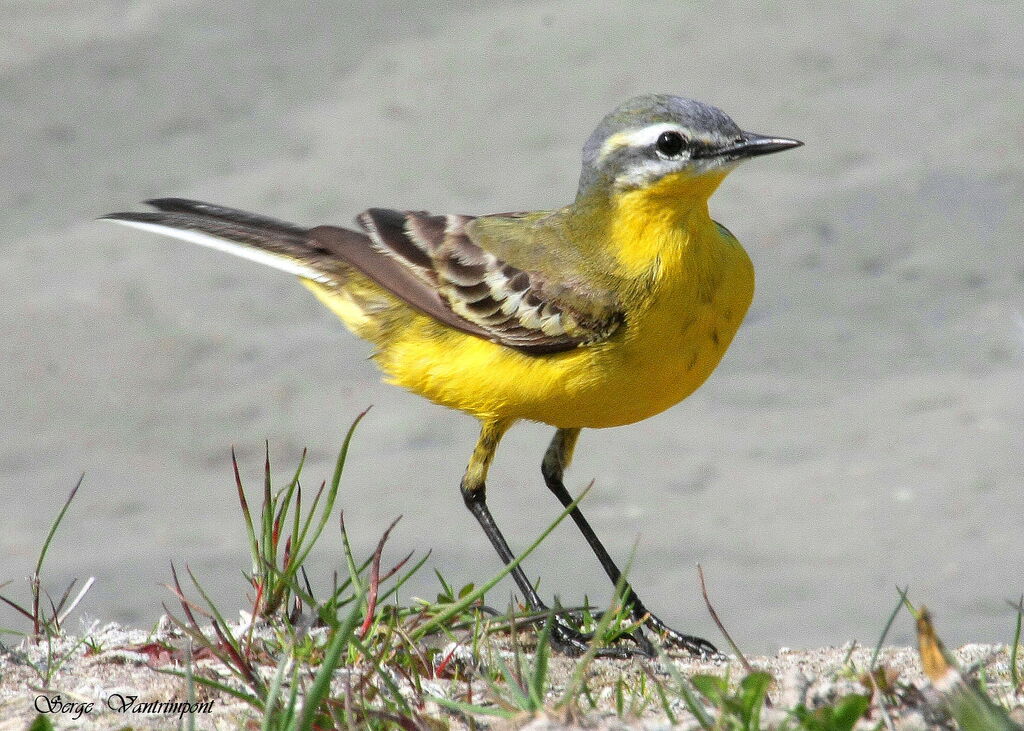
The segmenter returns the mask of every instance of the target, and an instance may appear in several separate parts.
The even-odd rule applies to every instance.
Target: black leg
[[[461,490],[465,504],[477,520],[502,561],[507,565],[513,561],[514,555],[494,520],[486,504],[486,475],[498,443],[510,424],[503,422],[483,422],[481,433],[461,485]],[[567,623],[565,619],[556,615],[553,621],[551,633],[552,644],[557,650],[570,655],[581,655],[589,649],[589,638]],[[531,610],[541,612],[548,610],[519,565],[510,572]],[[636,654],[623,648],[603,648],[597,653],[601,656],[616,657],[626,657]]]
[[[514,559],[514,555],[496,524],[486,504],[485,489],[482,485],[468,491],[464,484],[461,489],[465,504],[480,524],[489,540],[504,564],[509,565]],[[516,566],[511,572],[512,577],[522,593],[530,609],[536,611],[544,611],[546,607],[520,566]]]
[[[580,432],[580,429],[558,429],[545,455],[542,465],[542,472],[547,486],[565,508],[574,501],[563,483],[564,470],[571,460],[573,451]],[[674,630],[648,611],[630,584],[623,582],[623,600],[632,604],[631,614],[637,622],[646,618],[646,626],[654,631],[670,644],[676,646],[703,657],[715,656],[719,653],[712,644],[701,638],[685,635]],[[612,583],[618,587],[622,574],[578,507],[571,511],[570,516],[590,546]]]

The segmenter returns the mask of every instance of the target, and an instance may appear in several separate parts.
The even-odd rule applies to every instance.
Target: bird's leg
[[[481,433],[460,487],[465,504],[480,524],[492,545],[506,565],[513,561],[514,555],[496,524],[486,504],[486,476],[495,451],[500,440],[509,425],[504,423],[487,422],[483,424]],[[536,591],[519,566],[511,571],[512,576],[531,609],[537,611],[542,611],[546,608]]]
[[[645,621],[645,626],[652,630],[668,643],[702,657],[718,656],[718,650],[706,640],[677,632],[647,610],[644,604],[628,582],[622,581],[623,601],[631,605],[631,614],[636,621]],[[562,482],[564,472],[571,461],[573,452],[581,429],[558,429],[547,450],[542,465],[542,471],[547,487],[566,508],[574,501]],[[612,583],[618,587],[622,578],[621,573],[579,508],[575,506],[569,514],[592,549]],[[636,638],[640,648],[653,655],[653,650],[644,638]]]
[[[512,422],[483,422],[479,438],[461,484],[461,490],[465,504],[480,524],[489,540],[503,562],[507,565],[514,560],[514,555],[496,524],[486,504],[486,476],[498,444]],[[589,638],[571,626],[562,618],[556,615],[552,620],[551,640],[554,647],[565,654],[580,655],[589,650]],[[520,566],[516,566],[510,573],[522,593],[530,609],[536,612],[547,612],[548,608],[541,599]],[[625,657],[633,654],[618,648],[603,648],[597,653],[602,656]]]

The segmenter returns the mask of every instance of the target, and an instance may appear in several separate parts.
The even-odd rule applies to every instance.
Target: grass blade
[[[330,691],[330,685],[334,670],[339,666],[343,652],[347,650],[354,637],[354,631],[358,623],[361,612],[362,599],[361,595],[342,624],[333,632],[319,669],[310,688],[307,693],[297,728],[301,731],[308,731],[313,728],[319,707]]]
[[[871,658],[868,669],[869,674],[875,669],[880,652],[885,640],[901,609],[907,601],[908,586],[901,590],[897,586],[900,598],[890,615],[885,625]]]
[[[1022,628],[1022,619],[1024,619],[1024,596],[1022,596],[1014,607],[1016,611],[1016,622],[1009,660],[1011,680],[1014,689],[1020,691],[1022,684],[1020,673],[1017,662],[1018,652],[1020,647]]]

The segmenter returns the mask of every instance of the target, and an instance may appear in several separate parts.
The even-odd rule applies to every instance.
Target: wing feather
[[[370,209],[356,218],[377,248],[389,256],[403,261],[437,289],[441,296],[456,314],[488,331],[492,339],[512,347],[537,353],[559,352],[602,340],[610,336],[624,320],[610,293],[592,300],[569,284],[539,271],[527,271],[499,258],[472,235],[471,224],[481,220],[467,216],[433,216],[425,212]],[[519,246],[534,246],[525,224],[520,230],[526,233]],[[517,223],[524,219],[523,214],[512,214],[507,220]],[[581,278],[578,272],[567,272],[570,281]],[[423,257],[429,258],[430,268],[423,266]],[[589,307],[575,306],[583,300]]]
[[[366,234],[330,225],[306,229],[268,217],[187,199],[164,198],[147,201],[157,211],[109,214],[103,218],[227,251],[332,287],[345,288],[345,273],[353,268],[413,308],[456,330],[534,355],[560,352],[603,340],[615,332],[624,319],[612,293],[587,291],[576,284],[587,279],[581,272],[562,269],[548,272],[535,268],[521,268],[493,253],[479,235],[474,236],[474,217],[457,215],[437,216],[424,212],[372,208],[355,219]],[[544,245],[531,239],[529,227],[512,248]],[[529,225],[532,214],[508,214],[505,221]]]

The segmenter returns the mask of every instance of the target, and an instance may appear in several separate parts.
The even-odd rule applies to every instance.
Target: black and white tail
[[[117,212],[100,217],[127,226],[164,235],[225,252],[323,284],[337,284],[330,255],[310,239],[308,230],[276,219],[230,208],[179,198],[162,198],[145,201],[157,211],[143,212]]]

